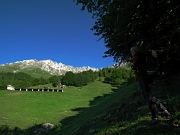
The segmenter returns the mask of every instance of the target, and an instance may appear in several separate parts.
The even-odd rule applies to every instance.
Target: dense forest
[[[43,78],[42,76],[39,78],[35,78],[30,76],[25,73],[20,72],[16,73],[12,73],[8,72],[7,73],[1,72],[0,75],[0,89],[6,89],[7,85],[11,85],[15,87],[16,88],[26,88],[34,86],[49,84],[52,84],[52,87],[56,87],[61,84],[69,86],[74,86],[78,87],[86,85],[94,81],[94,80],[99,78],[100,81],[102,77],[106,78],[104,80],[104,82],[112,84],[117,85],[121,84],[124,80],[126,80],[131,77],[133,77],[133,75],[131,71],[125,68],[104,68],[96,72],[91,71],[93,70],[84,71],[80,73],[74,73],[70,71],[68,73],[67,71],[65,75],[58,76],[54,75],[47,79]]]

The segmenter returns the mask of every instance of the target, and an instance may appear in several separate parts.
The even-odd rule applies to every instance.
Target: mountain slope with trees
[[[134,135],[153,135],[151,134],[160,135],[180,135],[180,99],[180,95],[179,91],[180,85],[179,83],[180,79],[180,76],[178,75],[168,78],[157,78],[153,86],[153,94],[167,107],[171,114],[170,120],[165,119],[162,112],[158,112],[161,120],[158,124],[154,125],[149,125],[150,119],[150,113],[146,104],[142,96],[137,82],[124,83],[117,87],[112,87],[110,94],[105,94],[102,96],[96,96],[93,100],[89,102],[90,107],[81,108],[83,107],[78,107],[72,110],[78,112],[76,116],[70,116],[60,121],[61,125],[55,125],[54,129],[47,132],[39,132],[38,129],[41,128],[41,125],[35,125],[26,129],[22,130],[17,127],[12,130],[6,125],[0,126],[0,133],[5,135],[9,134],[28,135],[26,134],[42,135],[46,134],[47,135],[71,134],[76,135]],[[100,84],[96,82],[88,85],[93,85]],[[93,86],[94,88],[99,86]]]
[[[70,71],[65,73],[65,75],[51,75],[51,76],[47,78],[43,76],[44,74],[40,72],[36,75],[39,75],[35,77],[30,76],[30,75],[23,72],[12,73],[10,72],[1,72],[0,75],[0,89],[6,89],[7,84],[8,85],[11,85],[15,87],[16,88],[25,88],[43,85],[50,84],[52,84],[52,87],[60,87],[60,85],[74,86],[79,87],[84,86],[94,81],[99,77],[99,80],[101,77],[105,77],[105,78],[104,82],[116,85],[120,85],[121,83],[129,78],[134,76],[130,70],[125,68],[106,68],[102,69],[97,72],[91,71],[93,70],[84,71],[80,73],[74,73]]]

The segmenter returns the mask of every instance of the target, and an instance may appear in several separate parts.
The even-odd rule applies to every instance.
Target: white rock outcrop
[[[68,71],[72,71],[73,73],[77,73],[89,70],[95,71],[99,71],[99,69],[98,68],[94,68],[87,66],[79,67],[75,67],[68,65],[66,65],[62,63],[58,63],[51,60],[36,60],[30,59],[32,60],[27,60],[19,61],[12,63],[7,64],[7,65],[11,65],[11,66],[15,65],[17,69],[18,66],[20,69],[31,68],[40,68],[42,70],[49,72],[49,73],[57,75],[57,74],[61,75]]]

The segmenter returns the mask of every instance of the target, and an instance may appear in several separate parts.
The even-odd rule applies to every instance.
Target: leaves
[[[180,58],[179,49],[180,51],[179,41],[178,37],[180,37],[180,1],[170,0],[128,0],[130,1],[122,0],[77,0],[77,4],[82,4],[84,10],[87,9],[92,15],[96,20],[95,24],[92,29],[95,31],[94,35],[100,36],[100,39],[103,39],[106,47],[107,47],[107,51],[104,51],[105,57],[113,57],[115,61],[123,60],[127,60],[131,57],[129,51],[132,46],[136,45],[140,46],[142,51],[146,51],[150,49],[160,50],[165,52],[167,58],[172,58],[170,57],[176,58]]]
[[[63,82],[61,83],[69,86],[78,86],[76,87],[87,85],[89,83],[94,81],[97,77],[96,73],[97,74],[98,73],[91,71],[93,70],[87,70],[89,71],[84,71],[81,73],[75,73],[71,72],[71,71],[66,73],[65,76],[63,76],[61,81]]]

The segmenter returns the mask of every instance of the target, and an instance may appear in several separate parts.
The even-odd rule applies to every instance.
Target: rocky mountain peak
[[[6,67],[10,66],[12,70],[13,69],[16,69],[16,73],[19,70],[25,69],[40,68],[40,69],[48,72],[52,74],[56,74],[57,76],[57,74],[61,75],[66,72],[69,71],[73,71],[71,72],[76,73],[85,71],[89,70],[96,71],[100,70],[97,68],[93,68],[89,66],[78,67],[74,67],[69,65],[66,65],[62,63],[58,63],[53,61],[49,59],[50,60],[41,60],[29,59],[31,60],[16,61],[18,62],[11,63],[0,65],[1,66],[8,66]],[[13,68],[14,67],[16,68]],[[13,71],[14,73],[14,70]]]

